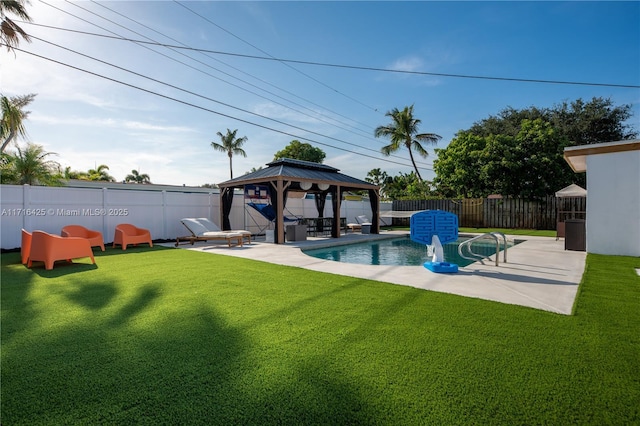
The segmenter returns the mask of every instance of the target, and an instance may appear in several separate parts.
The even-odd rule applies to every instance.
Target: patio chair
[[[102,233],[98,231],[89,229],[83,226],[79,225],[67,225],[62,228],[61,232],[61,236],[66,237],[78,237],[88,239],[90,243],[91,247],[100,247],[102,251],[105,251],[104,241]]]
[[[232,230],[224,231],[219,228],[216,224],[207,218],[196,218],[195,220],[197,221],[206,228],[208,232],[218,232],[237,233],[241,234],[248,244],[252,243],[251,242],[251,232],[246,230]]]
[[[347,223],[347,233],[350,228],[352,232],[353,232],[357,230],[362,230],[362,225],[372,225],[371,221],[364,215],[361,215],[356,217],[356,222],[354,223]]]
[[[31,269],[33,261],[40,261],[44,262],[46,270],[52,270],[56,260],[66,260],[70,262],[75,258],[90,258],[94,265],[95,261],[90,243],[87,239],[78,237],[63,237],[51,234],[41,231],[33,231],[31,241],[31,246],[27,266]]]
[[[197,241],[221,240],[225,240],[230,248],[232,241],[235,241],[237,246],[242,246],[244,234],[240,232],[247,232],[250,243],[250,231],[222,231],[212,222],[207,219],[201,218],[182,218],[181,222],[191,234],[190,236],[177,237],[175,247],[179,245],[181,240],[189,242],[193,245]]]
[[[146,229],[137,227],[131,224],[118,224],[115,229],[113,245],[114,249],[117,244],[121,245],[123,250],[126,250],[127,245],[133,245],[135,246],[141,243],[148,243],[150,247],[153,247],[150,231]]]
[[[26,265],[28,262],[30,251],[31,250],[32,234],[24,229],[21,229],[21,262]]]

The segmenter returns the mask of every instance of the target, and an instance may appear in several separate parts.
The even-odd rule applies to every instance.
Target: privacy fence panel
[[[179,188],[167,190],[149,186],[118,188],[93,188],[47,187],[24,185],[0,185],[0,202],[1,218],[0,249],[19,249],[21,242],[21,228],[31,231],[38,230],[59,235],[63,226],[74,224],[101,231],[106,244],[112,242],[116,225],[120,223],[130,223],[150,230],[153,240],[172,240],[189,232],[179,221],[185,217],[207,217],[220,226],[220,196],[217,190],[206,191],[199,188]],[[232,229],[246,229],[255,234],[270,226],[269,222],[246,205],[244,194],[236,193],[230,215]],[[285,215],[312,218],[319,217],[314,198],[297,198],[291,197],[287,201]],[[371,219],[371,208],[369,200],[346,200],[341,203],[341,215],[348,222],[355,222],[355,217],[362,214]],[[324,217],[333,217],[332,205],[330,201],[325,204]]]
[[[404,211],[430,210],[435,209],[451,212],[458,215],[460,227],[556,230],[558,220],[562,221],[567,218],[583,218],[586,210],[586,198],[557,198],[553,196],[548,196],[542,199],[533,201],[515,198],[457,199],[433,200],[407,200],[393,201],[393,210]],[[410,219],[402,218],[394,218],[393,225],[408,226]]]

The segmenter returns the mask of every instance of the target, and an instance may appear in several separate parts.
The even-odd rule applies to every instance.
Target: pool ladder
[[[472,238],[461,243],[458,247],[458,254],[463,258],[468,260],[479,261],[484,265],[484,259],[490,259],[490,255],[484,255],[473,252],[472,247],[473,242],[483,239],[487,239],[490,238],[494,240],[496,245],[495,262],[495,266],[499,266],[499,255],[501,242],[499,236],[504,243],[504,253],[503,262],[507,264],[507,239],[504,233],[498,232],[490,232]],[[463,248],[467,249],[468,253],[466,256],[463,252]]]

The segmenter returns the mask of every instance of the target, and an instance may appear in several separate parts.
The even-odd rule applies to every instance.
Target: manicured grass
[[[19,263],[19,253],[2,254],[1,312],[2,424],[221,424],[378,424],[401,425],[426,424],[638,424],[640,420],[640,282],[633,269],[640,266],[640,259],[590,255],[574,316],[563,316],[533,309],[212,254],[157,247],[107,251],[96,256],[97,268],[83,260],[73,265],[58,264],[52,272],[36,265],[31,271]]]

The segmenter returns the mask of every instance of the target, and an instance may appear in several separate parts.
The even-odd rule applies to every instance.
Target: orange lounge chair
[[[24,229],[22,229],[21,248],[21,260],[22,264],[27,264],[28,262],[30,251],[31,250],[32,234]]]
[[[117,244],[121,245],[123,250],[126,250],[127,245],[136,245],[142,243],[148,243],[150,247],[153,247],[150,231],[146,229],[139,228],[131,224],[120,224],[116,226],[113,244],[114,249]]]
[[[91,230],[84,227],[80,225],[68,225],[63,227],[61,232],[61,236],[66,237],[78,237],[88,239],[90,243],[91,247],[98,246],[100,247],[102,251],[105,251],[103,236],[101,232],[95,230]]]
[[[27,265],[30,269],[34,261],[41,261],[45,263],[45,270],[53,270],[54,262],[58,260],[66,260],[70,262],[75,258],[82,258],[89,257],[94,265],[95,261],[89,241],[87,239],[75,237],[63,237],[51,234],[41,231],[33,231],[30,251]]]

